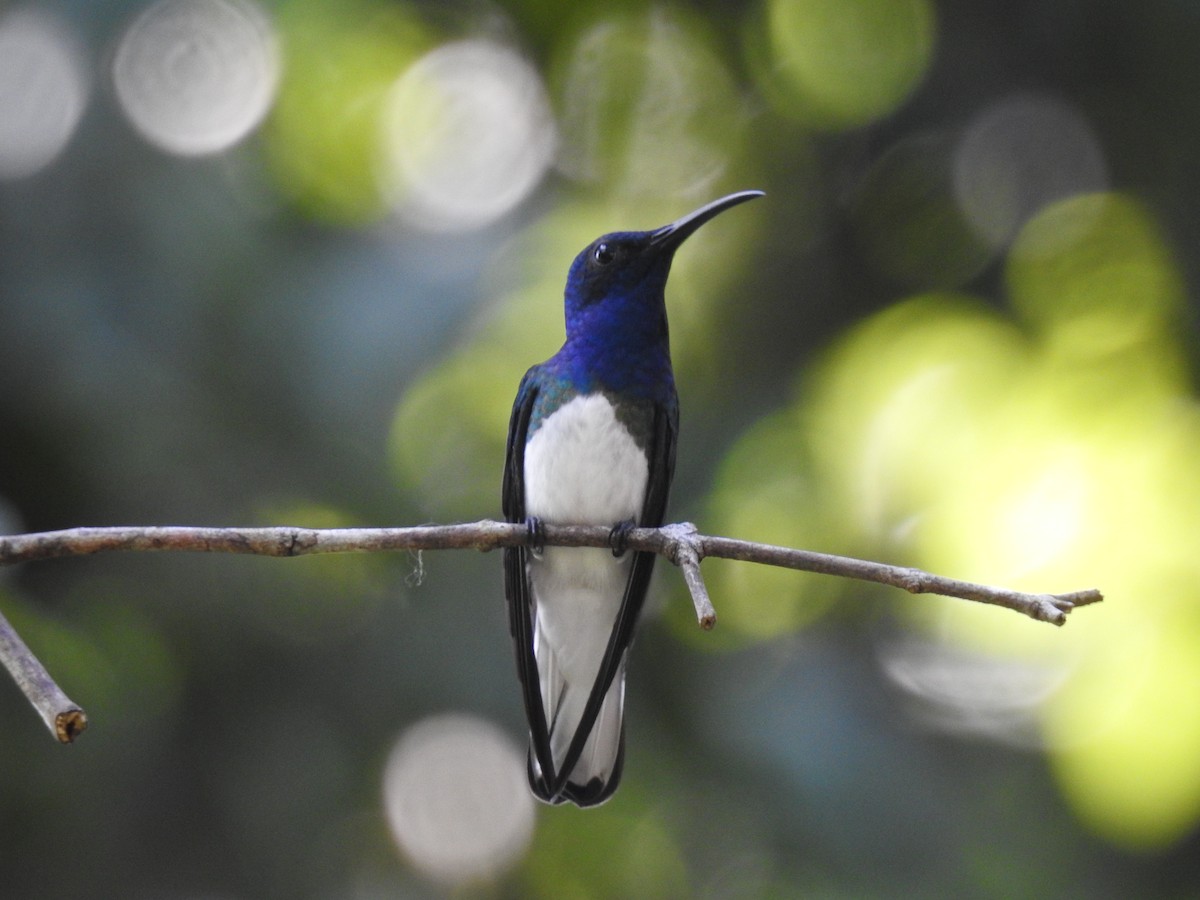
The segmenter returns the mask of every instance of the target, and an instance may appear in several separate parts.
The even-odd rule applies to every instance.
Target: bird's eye
[[[616,256],[615,250],[609,243],[601,242],[594,248],[592,256],[594,261],[601,266],[606,266],[612,262]]]

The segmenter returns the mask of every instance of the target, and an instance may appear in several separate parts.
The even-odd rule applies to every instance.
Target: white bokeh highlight
[[[425,719],[406,730],[393,749],[385,767],[383,793],[386,818],[399,847],[416,868],[435,880],[450,886],[495,879],[520,859],[530,842],[535,822],[535,804],[527,785],[525,755],[502,730],[483,719],[465,714],[446,714]]]
[[[953,178],[956,201],[973,230],[994,249],[1005,248],[1023,224],[1045,205],[1081,193],[1105,190],[1108,185],[1107,168],[1102,147],[1084,116],[1065,101],[1038,95],[1019,95],[1005,99],[982,111],[968,126],[955,151]]]
[[[1045,745],[1038,714],[1043,704],[1061,688],[1076,667],[1077,660],[1068,655],[1052,660],[1021,660],[965,650],[949,642],[911,638],[882,640],[875,649],[883,672],[893,684],[906,694],[913,712],[929,727],[945,733],[978,736],[1027,749],[1042,749]]]
[[[32,175],[49,165],[62,151],[72,136],[86,107],[89,89],[79,44],[61,21],[43,12],[32,9],[18,9],[0,15],[0,179],[15,179]]]
[[[261,122],[272,105],[278,84],[280,63],[276,39],[267,16],[256,6],[242,0],[161,0],[136,18],[121,37],[113,61],[113,81],[118,103],[134,127],[147,141],[170,153],[191,157],[220,152],[239,142]]]
[[[554,159],[558,135],[540,74],[528,61],[506,47],[488,41],[472,39],[442,45],[422,57],[402,74],[390,92],[384,116],[382,186],[393,207],[409,223],[424,230],[438,232],[461,231],[485,226],[512,210],[536,188]]]

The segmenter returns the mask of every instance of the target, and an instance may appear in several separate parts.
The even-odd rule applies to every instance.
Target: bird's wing
[[[527,573],[528,547],[506,547],[504,553],[505,589],[509,611],[510,629],[516,652],[518,672],[533,750],[542,773],[553,773],[551,748],[534,648],[534,617],[533,600]],[[538,394],[534,367],[527,372],[522,381],[511,414],[506,451],[502,493],[502,508],[508,522],[525,522],[524,457],[529,423]],[[539,796],[548,801],[554,797],[549,785],[535,784],[531,769],[531,783]]]

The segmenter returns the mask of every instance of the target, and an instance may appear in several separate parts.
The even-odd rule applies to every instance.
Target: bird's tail
[[[541,771],[532,747],[529,756],[529,775],[532,788],[541,799],[554,804],[569,800],[580,806],[598,805],[608,799],[618,786],[623,766],[624,748],[623,706],[624,702],[625,664],[623,659],[607,691],[581,753],[562,789],[556,796]],[[579,726],[596,674],[592,673],[591,678],[566,677],[557,657],[538,628],[535,648],[550,740],[550,755],[557,775],[566,758]]]

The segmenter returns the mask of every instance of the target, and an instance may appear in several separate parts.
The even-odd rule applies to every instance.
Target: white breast
[[[601,393],[573,398],[545,420],[525,449],[525,497],[527,515],[562,524],[612,524],[640,516],[645,496],[648,473],[647,457],[616,417],[612,403]]]

